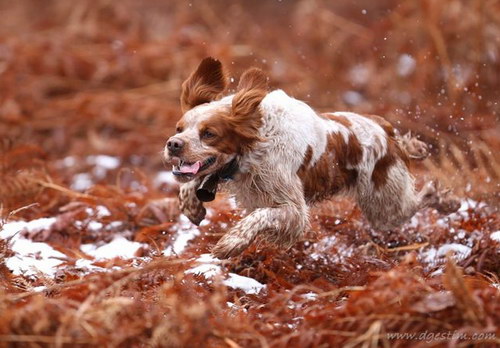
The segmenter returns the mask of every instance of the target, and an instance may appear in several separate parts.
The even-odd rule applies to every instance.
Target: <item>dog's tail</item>
[[[428,157],[430,153],[429,152],[428,145],[424,142],[417,139],[417,137],[412,135],[410,131],[404,135],[401,135],[397,132],[395,136],[401,148],[407,155],[410,159],[422,161]]]

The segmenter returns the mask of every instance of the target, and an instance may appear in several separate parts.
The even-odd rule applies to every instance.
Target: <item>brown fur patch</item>
[[[230,111],[224,113],[220,113],[208,119],[200,125],[200,133],[207,130],[214,134],[214,137],[203,140],[207,145],[213,146],[218,151],[226,154],[241,153],[243,149],[240,149],[240,141],[238,134],[232,126],[230,121],[231,117]]]
[[[309,144],[308,146],[305,153],[303,162],[301,166],[301,169],[306,169],[309,164],[312,158],[313,152],[313,150],[311,146]]]
[[[359,141],[354,134],[350,134],[347,144],[344,140],[343,136],[339,133],[330,133],[327,138],[327,147],[325,151],[314,166],[310,166],[310,162],[312,155],[312,150],[309,146],[306,152],[303,164],[299,169],[298,174],[303,184],[304,194],[307,202],[310,203],[316,202],[330,197],[342,190],[349,188],[355,185],[358,173],[355,169],[349,169],[346,167],[358,164],[362,159],[363,150]]]
[[[341,124],[347,128],[350,128],[352,125],[351,121],[346,117],[345,116],[330,114],[332,113],[323,113],[319,115],[321,117],[328,120],[334,121]]]
[[[387,151],[386,155],[379,159],[375,165],[372,175],[372,180],[374,184],[375,189],[382,187],[387,183],[388,177],[388,173],[391,166],[395,165],[398,159],[402,160],[404,165],[408,168],[409,164],[409,159],[406,153],[400,146],[394,137],[387,137]]]
[[[185,112],[194,107],[201,104],[210,102],[218,98],[225,89],[227,84],[227,79],[222,67],[221,62],[213,58],[204,58],[198,67],[182,85],[181,99],[181,108],[183,112]]]

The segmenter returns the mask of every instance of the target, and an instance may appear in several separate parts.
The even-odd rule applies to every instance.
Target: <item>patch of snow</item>
[[[80,268],[86,271],[85,274],[92,273],[90,272],[97,271],[108,272],[109,270],[110,269],[100,267],[95,265],[93,265],[94,260],[82,259],[78,259],[75,264],[76,268]]]
[[[95,221],[90,221],[87,226],[89,229],[95,231],[95,230],[99,230],[103,228],[103,224],[99,222]]]
[[[50,228],[55,222],[57,218],[40,218],[29,222],[23,221],[16,221],[4,224],[0,231],[0,238],[10,238],[10,249],[14,252],[13,256],[5,260],[6,265],[15,275],[27,275],[25,276],[36,275],[39,271],[49,276],[53,276],[57,270],[56,267],[61,264],[66,257],[67,256],[55,250],[48,244],[41,242],[35,242],[20,236],[19,232],[25,230],[32,231],[36,231]]]
[[[121,221],[113,221],[109,223],[106,227],[106,229],[115,229],[120,227],[124,225],[125,224]]]
[[[399,57],[397,65],[397,71],[400,76],[407,76],[414,72],[416,65],[416,61],[411,55],[407,54],[403,54]]]
[[[222,274],[222,267],[219,265],[221,261],[213,257],[209,254],[203,254],[195,260],[201,263],[201,264],[185,271],[185,274],[196,274],[203,275],[207,279],[209,279]],[[223,284],[234,289],[240,289],[249,294],[256,294],[266,287],[266,286],[252,278],[246,277],[233,273],[229,273],[227,278],[223,280]]]
[[[102,205],[97,205],[99,206],[96,206],[97,217],[100,218],[104,217],[111,216],[111,212],[108,209],[108,208]]]
[[[451,213],[447,217],[441,218],[436,221],[436,224],[441,227],[448,228],[450,221],[460,221],[464,219],[469,219],[470,217],[468,209],[478,209],[486,207],[486,204],[483,202],[478,202],[469,198],[468,198],[461,201],[461,205],[457,212]]]
[[[105,155],[96,155],[94,156],[88,156],[86,160],[88,164],[97,166],[103,168],[107,170],[112,170],[118,168],[121,162],[119,158],[117,157]]]
[[[233,273],[229,273],[228,278],[223,281],[223,284],[227,286],[235,289],[239,289],[243,290],[246,294],[256,294],[266,287],[265,285],[259,282],[252,278],[241,276],[237,274]]]
[[[197,237],[200,233],[199,228],[192,224],[186,216],[180,214],[180,221],[176,229],[176,235],[175,239],[172,244],[168,246],[164,249],[163,254],[165,256],[179,255],[183,253],[190,241]]]
[[[468,257],[471,252],[471,248],[465,245],[460,244],[456,243],[449,243],[451,244],[446,244],[439,247],[438,249],[432,248],[426,251],[421,254],[422,260],[427,263],[430,263],[443,261],[449,251],[452,251],[454,254],[454,259],[458,260],[462,260]]]
[[[421,215],[420,213],[415,213],[417,214],[413,215],[409,222],[405,225],[408,227],[412,228],[416,228],[420,225],[420,221]]]
[[[309,293],[302,294],[302,297],[307,300],[315,300],[317,297],[317,293],[311,292],[307,292]]]
[[[13,236],[17,233],[25,229],[29,231],[37,231],[50,228],[56,221],[56,218],[42,218],[26,222],[27,221],[15,221],[4,224],[3,227],[0,227],[0,237],[5,239]]]
[[[221,274],[221,267],[217,264],[220,264],[220,260],[216,259],[211,254],[205,253],[207,254],[202,254],[195,260],[201,264],[184,272],[187,274],[201,274],[205,276],[205,278],[211,278],[218,274]]]
[[[491,239],[496,241],[499,242],[500,242],[500,231],[496,231],[492,233],[491,232],[490,237]]]
[[[310,254],[311,258],[316,261],[320,260],[336,263],[340,263],[344,262],[345,258],[352,256],[354,250],[352,245],[347,245],[342,242],[334,235],[330,236],[327,236],[318,241],[314,246],[314,252]]]
[[[66,257],[67,256],[53,249],[52,247],[45,243],[32,241],[24,238],[14,238],[10,246],[15,255],[7,259],[5,263],[8,268],[16,275],[26,275],[24,276],[36,275],[39,271],[49,276],[54,276],[57,270],[56,267],[61,264]]]
[[[366,84],[369,80],[371,76],[371,70],[367,64],[356,64],[349,72],[349,77],[352,83],[358,86],[362,86]]]
[[[93,184],[92,178],[91,178],[90,174],[86,173],[79,173],[75,175],[74,175],[72,179],[72,182],[70,186],[72,190],[79,191],[84,191],[90,188]]]
[[[350,90],[352,91],[347,91],[342,95],[344,102],[350,105],[357,105],[361,103],[364,99],[364,97],[359,92]]]
[[[207,264],[202,264],[190,269],[185,272],[187,274],[192,274],[203,275],[206,279],[211,278],[221,273],[221,267],[217,265],[213,264],[211,264],[205,263]]]
[[[157,187],[161,186],[162,184],[166,184],[166,185],[175,187],[179,186],[179,182],[176,181],[174,176],[171,171],[160,171],[155,177],[153,181],[154,186]]]
[[[75,157],[71,156],[66,156],[62,161],[63,165],[66,167],[71,167],[75,165],[76,164],[76,160]]]
[[[443,270],[444,269],[440,268],[436,270],[430,274],[431,277],[438,276],[438,275],[442,275],[443,274]]]
[[[98,247],[94,244],[82,244],[80,248],[85,254],[92,256],[97,260],[102,259],[111,259],[117,257],[128,259],[134,258],[136,253],[140,247],[144,245],[143,243],[135,242],[130,241],[123,237],[124,236],[117,235],[111,242]]]

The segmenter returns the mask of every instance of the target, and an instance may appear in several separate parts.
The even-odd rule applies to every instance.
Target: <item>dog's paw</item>
[[[454,195],[452,193],[450,189],[440,189],[439,182],[435,181],[429,181],[423,188],[421,192],[422,198],[422,204],[425,206],[431,207],[435,209],[439,212],[443,214],[449,214],[454,212],[459,209],[461,204],[459,199]]]
[[[429,156],[429,150],[427,144],[422,141],[418,140],[416,137],[412,136],[410,132],[409,132],[400,138],[400,143],[402,147],[411,159],[419,160],[423,160]]]
[[[230,233],[228,233],[222,237],[216,245],[212,248],[211,252],[214,257],[221,259],[225,259],[239,255],[247,248],[249,244],[248,240],[245,239]]]
[[[197,206],[185,207],[181,207],[181,210],[184,215],[194,224],[198,226],[205,217],[206,215],[206,208],[201,204]]]
[[[425,185],[420,192],[423,207],[430,206],[428,207],[433,207],[439,204],[438,189],[438,183],[435,181],[430,181],[425,184]]]
[[[460,207],[461,203],[458,197],[457,197],[448,189],[449,190],[444,190],[439,192],[438,194],[439,198],[439,204],[435,207],[440,213],[445,214],[450,214],[457,211]]]

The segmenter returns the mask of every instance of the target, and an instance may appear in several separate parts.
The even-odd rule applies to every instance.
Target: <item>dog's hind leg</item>
[[[414,185],[414,181],[405,164],[401,161],[398,161],[387,170],[387,180],[378,186],[371,181],[366,183],[362,189],[357,192],[358,204],[371,225],[376,229],[385,230],[396,228],[406,222],[419,210],[428,207],[436,208],[440,213],[448,214],[457,210],[460,206],[459,200],[447,191],[440,191],[435,183],[428,183],[420,192],[416,192]]]

